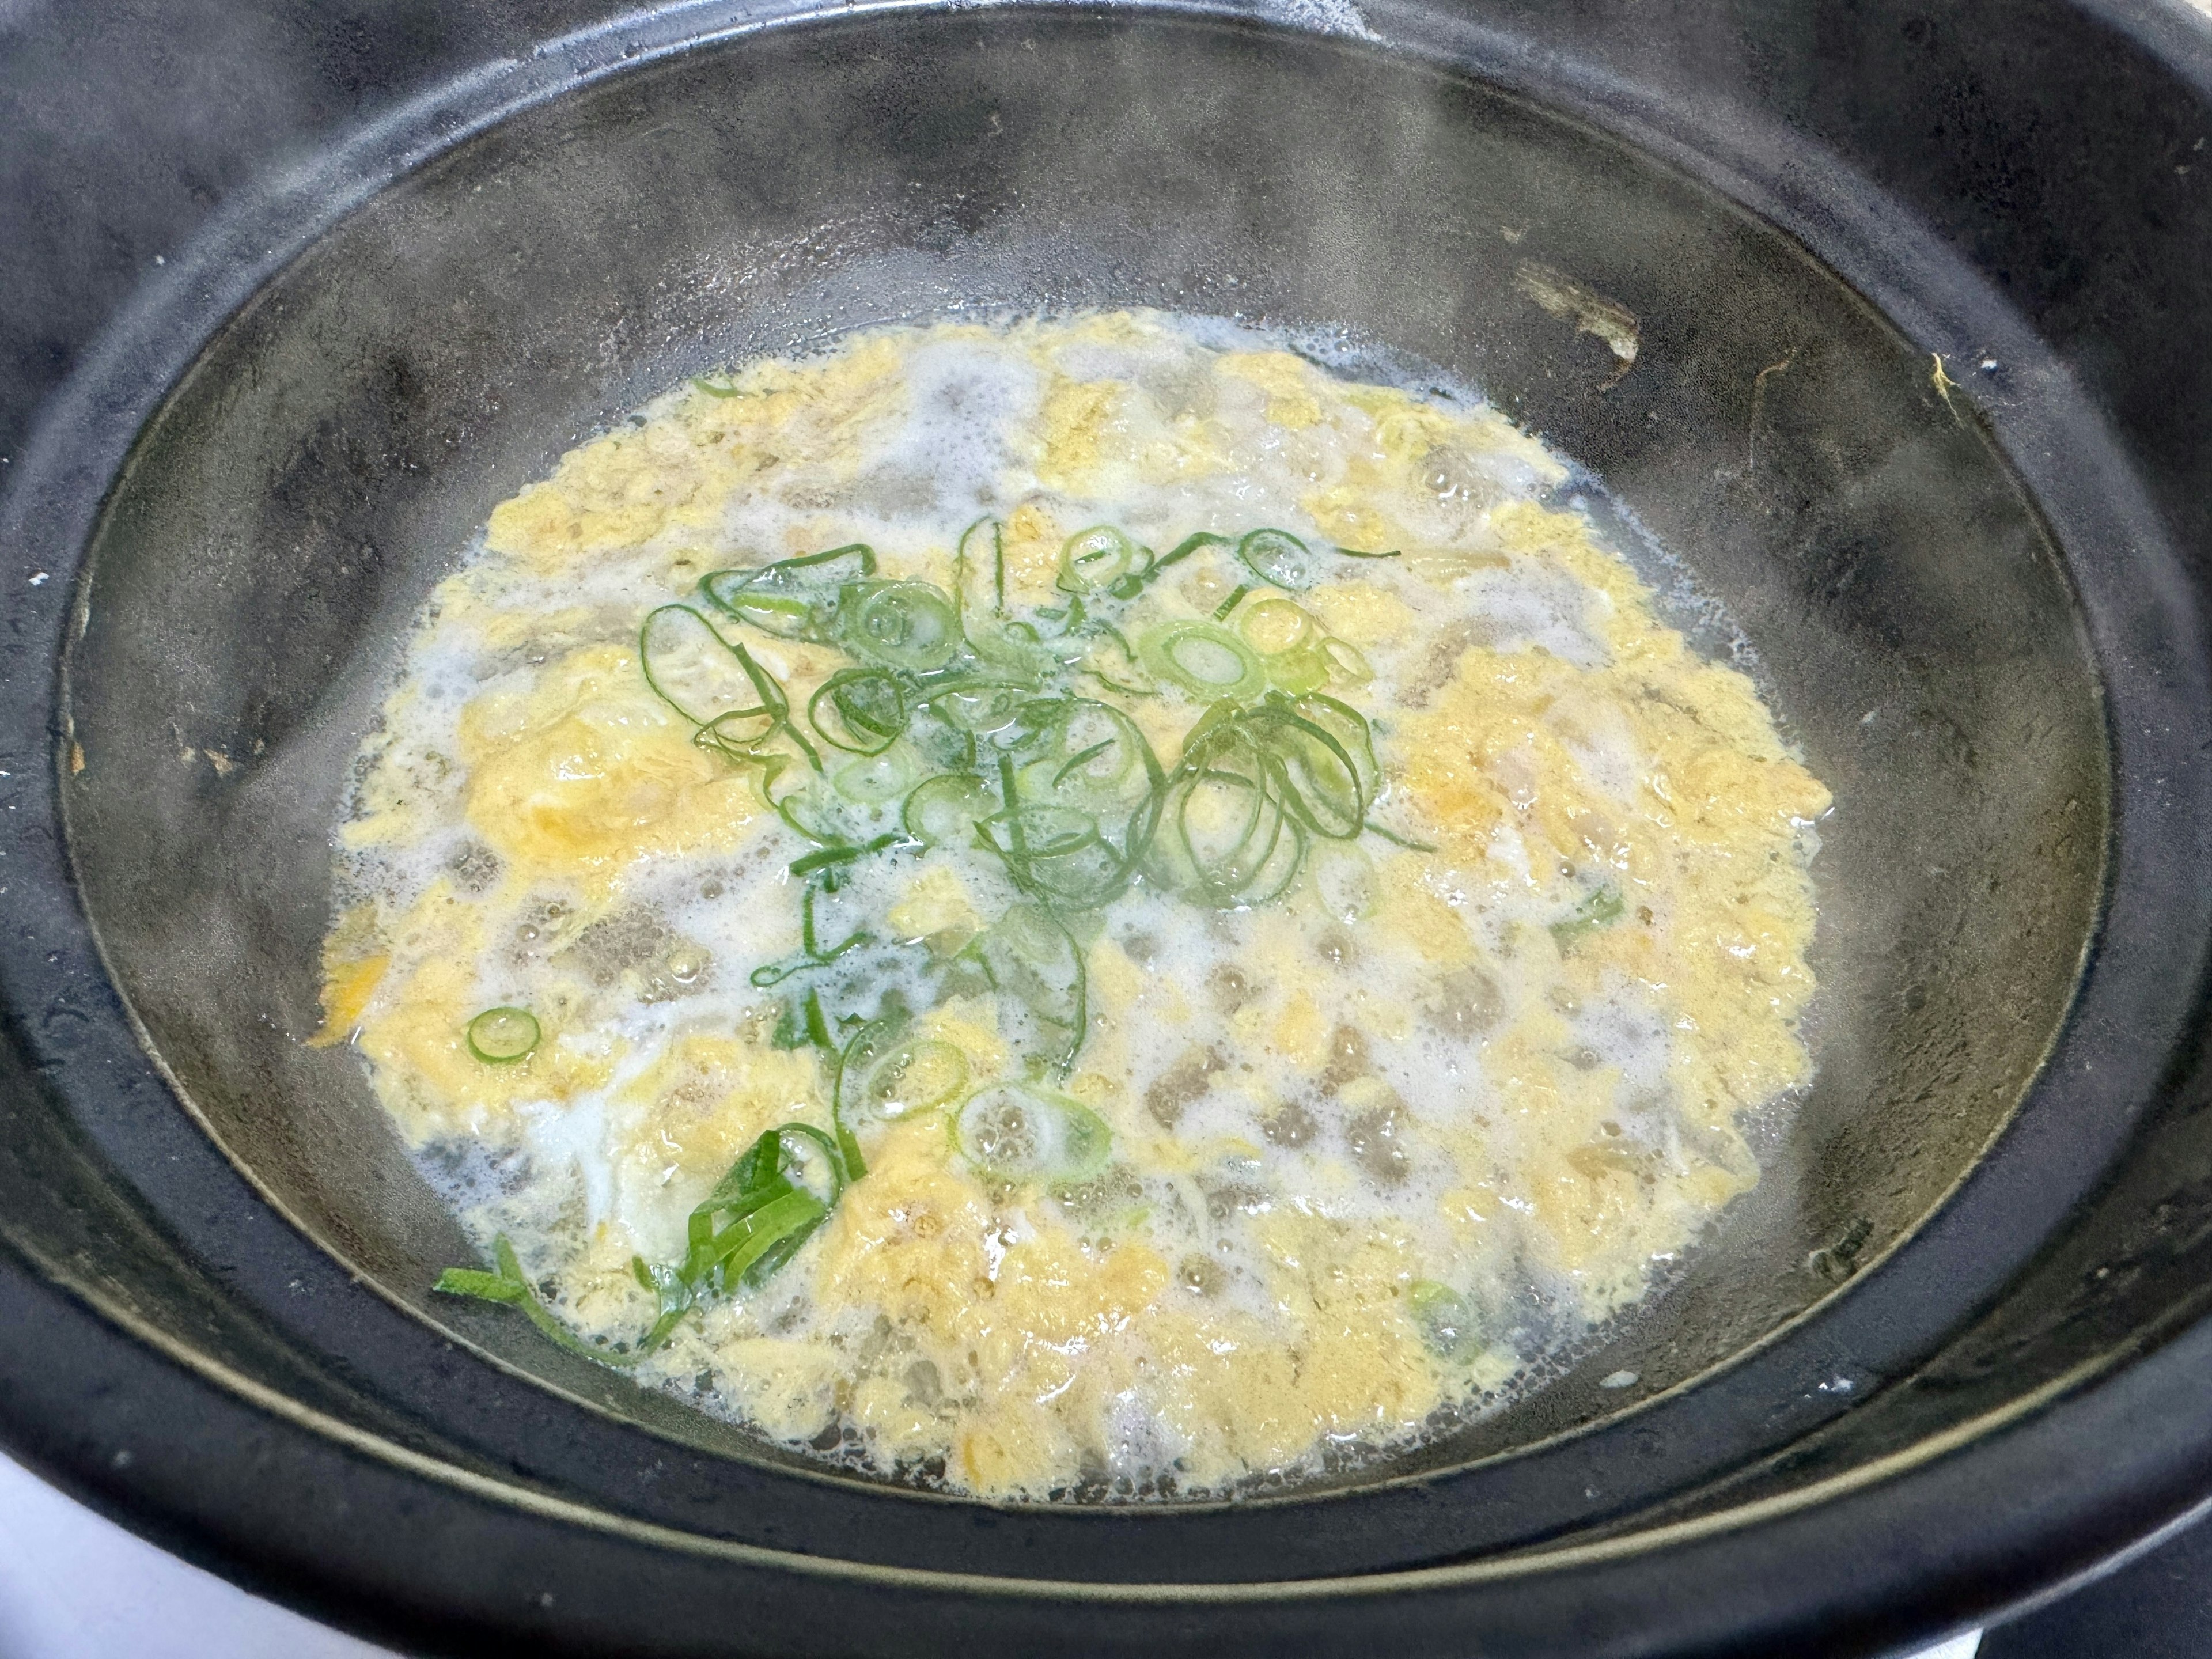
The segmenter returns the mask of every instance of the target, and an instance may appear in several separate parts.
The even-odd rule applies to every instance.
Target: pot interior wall
[[[1003,13],[816,26],[700,51],[583,90],[485,133],[354,213],[220,333],[147,431],[112,496],[89,567],[85,625],[68,662],[72,854],[113,972],[156,1052],[212,1133],[305,1229],[390,1292],[518,1364],[573,1386],[574,1372],[520,1323],[429,1303],[430,1279],[467,1249],[383,1119],[350,1053],[310,1048],[340,794],[405,628],[497,501],[547,471],[562,451],[681,375],[869,323],[1042,307],[1155,305],[1344,333],[1356,345],[1460,375],[1589,468],[1743,625],[1789,730],[1838,799],[1820,857],[1819,1077],[1790,1127],[1764,1140],[1768,1176],[1664,1294],[1559,1382],[1426,1455],[1442,1463],[1539,1440],[1618,1404],[1594,1379],[1627,1368],[1659,1387],[1720,1363],[1822,1295],[1926,1215],[2007,1117],[2063,1015],[2094,916],[2104,849],[2106,765],[2096,681],[2062,568],[2013,479],[1919,355],[1829,273],[1717,198],[1599,136],[1485,88],[1349,43],[1218,25]],[[1528,261],[1561,271],[1635,313],[1641,349],[1617,383],[1607,348],[1540,309],[1515,279]],[[610,1384],[640,1418],[728,1453],[742,1446],[728,1431]]]

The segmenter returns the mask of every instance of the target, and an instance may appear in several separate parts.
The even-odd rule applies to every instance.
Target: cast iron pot
[[[533,20],[459,12],[483,61],[235,197],[107,328],[9,468],[0,831],[2,1421],[21,1453],[134,1524],[264,1589],[393,1640],[456,1651],[1577,1653],[1871,1652],[2018,1604],[2157,1532],[2212,1492],[2212,1139],[2202,1059],[2212,677],[2202,619],[2212,524],[2212,57],[2178,13],[2114,5],[1705,7],[1397,1],[1365,6],[686,6],[496,52]],[[497,1310],[432,1302],[428,1283],[468,1249],[384,1123],[349,1054],[309,1048],[338,795],[409,619],[495,503],[676,377],[884,319],[1134,303],[1332,331],[1382,365],[1431,364],[1468,380],[1605,482],[1619,535],[1674,551],[1743,624],[1788,728],[1838,797],[1820,860],[1819,1079],[1792,1121],[1761,1128],[1766,1178],[1656,1298],[1550,1387],[1416,1457],[1291,1493],[1217,1505],[992,1507],[824,1473],[548,1346]],[[1536,300],[1563,276],[1636,319],[1627,355]],[[386,85],[471,52],[414,38],[371,52]]]

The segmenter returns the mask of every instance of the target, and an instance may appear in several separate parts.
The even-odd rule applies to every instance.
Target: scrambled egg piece
[[[471,706],[462,728],[461,755],[470,769],[465,811],[469,823],[491,848],[522,873],[573,877],[602,887],[642,858],[738,845],[758,806],[751,783],[691,742],[691,730],[642,683],[629,647],[601,646],[580,650],[551,667],[542,684],[520,697],[494,697]]]

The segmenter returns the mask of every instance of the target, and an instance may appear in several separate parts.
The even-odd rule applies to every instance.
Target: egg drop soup
[[[424,610],[358,767],[337,836],[339,902],[325,948],[325,1042],[346,1042],[483,1251],[438,1288],[508,1304],[555,1340],[826,1461],[990,1498],[1226,1495],[1406,1448],[1505,1399],[1649,1289],[1759,1170],[1741,1121],[1805,1084],[1815,821],[1829,805],[1741,671],[1695,653],[1578,506],[1561,463],[1474,397],[1358,383],[1231,325],[1142,313],[872,331],[673,390],[507,502]]]

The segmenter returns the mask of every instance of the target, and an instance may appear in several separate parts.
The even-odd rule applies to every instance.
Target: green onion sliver
[[[963,635],[951,598],[931,583],[910,581],[848,584],[842,592],[836,625],[839,641],[865,662],[918,673],[942,668],[958,653]]]
[[[1607,884],[1588,894],[1563,920],[1551,924],[1548,930],[1561,950],[1569,950],[1589,936],[1616,922],[1626,914],[1626,902],[1618,890]]]
[[[947,773],[926,780],[908,796],[902,814],[906,832],[929,847],[961,843],[970,840],[976,822],[999,811],[999,800],[980,776],[967,773]]]
[[[814,1194],[796,1187],[738,1220],[714,1237],[708,1260],[726,1285],[746,1282],[749,1273],[756,1284],[794,1254],[797,1246],[827,1215],[827,1206]]]
[[[1372,745],[1370,728],[1366,720],[1348,705],[1333,697],[1312,693],[1291,700],[1287,707],[1297,718],[1324,731],[1354,769],[1362,793],[1370,800],[1380,785],[1379,771]]]
[[[1248,700],[1258,696],[1267,685],[1266,672],[1257,654],[1237,635],[1209,621],[1185,620],[1169,623],[1148,633],[1139,643],[1139,655],[1146,666],[1158,678],[1169,680],[1195,695],[1210,699]]]
[[[1055,585],[1063,592],[1080,595],[1108,589],[1125,577],[1140,575],[1149,559],[1144,550],[1121,530],[1101,524],[1069,537],[1062,548]]]
[[[1016,1044],[1042,1061],[1054,1075],[1065,1074],[1082,1045],[1087,1028],[1087,975],[1082,951],[1050,907],[1027,902],[1013,905],[962,951],[960,960],[971,967],[1000,996],[1002,1008],[1013,1018]]]
[[[1034,802],[983,818],[977,827],[984,843],[1001,859],[1017,887],[1056,908],[1073,909],[1093,909],[1111,901],[1126,888],[1131,872],[1130,861],[1102,834],[1096,817],[1075,808]]]
[[[909,716],[905,691],[897,675],[885,667],[842,670],[823,682],[809,701],[807,716],[819,735],[830,745],[858,755],[874,755],[886,749],[906,730]]]
[[[1479,1305],[1437,1280],[1415,1279],[1407,1290],[1408,1305],[1426,1346],[1441,1357],[1449,1358],[1467,1353],[1481,1346],[1483,1318]]]
[[[1365,685],[1374,679],[1373,671],[1364,653],[1347,641],[1331,636],[1322,640],[1318,648],[1328,659],[1331,674],[1350,685]]]
[[[1021,771],[1024,798],[1048,799],[1096,810],[1128,811],[1160,782],[1161,769],[1141,729],[1121,708],[1091,699],[1073,698],[1054,703],[1041,700],[1023,710],[1023,720],[1035,734],[1017,752],[1037,757],[1024,763]]]
[[[896,1024],[884,1020],[865,1029],[848,1046],[841,1061],[837,1093],[839,1118],[865,1122],[893,1121],[939,1109],[957,1099],[968,1087],[969,1071],[967,1055],[957,1046],[941,1040],[907,1036]]]
[[[526,1009],[512,1006],[498,1006],[481,1012],[471,1020],[466,1030],[467,1048],[478,1060],[491,1064],[510,1064],[524,1059],[537,1047],[542,1036],[538,1021]]]
[[[1363,832],[1369,799],[1368,783],[1343,741],[1321,726],[1298,714],[1285,714],[1267,733],[1269,765],[1287,809],[1306,827],[1328,838],[1349,840]]]
[[[893,749],[881,754],[863,756],[838,769],[831,776],[831,786],[842,799],[866,807],[887,805],[905,793],[915,782],[915,767],[911,757],[902,749]]]
[[[1300,592],[1315,585],[1322,574],[1321,560],[1301,539],[1279,529],[1263,528],[1249,532],[1237,543],[1237,556],[1260,580],[1285,589]]]
[[[1286,892],[1300,874],[1310,838],[1306,825],[1288,811],[1259,763],[1239,770],[1232,763],[1180,769],[1168,788],[1159,836],[1153,850],[1155,867],[1164,880],[1186,895],[1224,910],[1263,906]]]
[[[815,626],[815,606],[808,600],[795,595],[739,591],[726,597],[714,596],[719,607],[737,619],[778,637],[795,639],[805,636]]]
[[[1237,619],[1237,629],[1243,638],[1261,657],[1271,657],[1310,645],[1318,630],[1310,614],[1291,599],[1272,596],[1248,605]]]
[[[934,693],[927,705],[932,714],[958,731],[974,733],[994,732],[1012,723],[1023,706],[1035,696],[1035,687],[1028,682],[1007,679],[966,678]]]
[[[830,611],[839,585],[873,576],[877,563],[873,550],[866,544],[855,543],[758,567],[714,571],[702,578],[700,589],[711,604],[726,613],[771,634],[787,638],[813,637],[820,617]]]
[[[650,688],[695,727],[728,720],[758,718],[769,729],[782,717],[786,706],[761,683],[760,672],[742,647],[725,639],[702,614],[687,605],[667,604],[649,613],[641,629],[639,644],[641,665]]]
[[[1103,1168],[1111,1153],[1112,1131],[1094,1112],[1066,1095],[1026,1084],[1000,1084],[981,1090],[964,1103],[954,1120],[953,1135],[962,1154],[980,1170],[1006,1181],[1082,1180]]]
[[[1318,646],[1307,645],[1268,657],[1265,663],[1269,683],[1278,690],[1296,696],[1318,690],[1328,682],[1330,672],[1329,658]]]
[[[636,1364],[637,1352],[620,1352],[592,1343],[569,1328],[541,1302],[534,1287],[524,1275],[510,1241],[503,1233],[495,1239],[494,1257],[497,1272],[464,1268],[446,1268],[432,1288],[437,1292],[517,1306],[543,1334],[561,1346],[602,1364],[620,1367]]]

